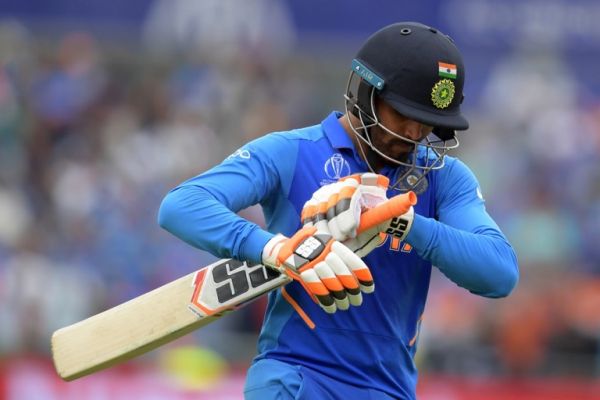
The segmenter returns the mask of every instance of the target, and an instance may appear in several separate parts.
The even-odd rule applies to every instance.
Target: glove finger
[[[314,217],[313,222],[314,226],[316,226],[318,231],[323,231],[332,234],[329,227],[329,222],[327,219],[327,202],[320,202],[317,207],[317,212]]]
[[[316,203],[318,211],[316,216],[317,220],[327,219],[327,210],[329,198],[334,194],[338,193],[340,189],[340,182],[336,182],[331,184],[323,186],[315,192],[313,194],[310,200],[311,204]]]
[[[347,294],[341,282],[339,281],[334,272],[329,265],[325,262],[319,262],[314,268],[314,269],[321,280],[330,292],[335,302],[338,309],[343,310],[348,310],[350,303]]]
[[[314,269],[313,267],[300,273],[300,276],[303,281],[305,287],[309,292],[312,295],[317,299],[319,305],[328,313],[335,313],[337,308],[333,297],[330,292],[321,280]]]
[[[301,222],[304,227],[313,225],[315,221],[318,209],[318,202],[312,198],[306,202],[301,212]]]
[[[327,208],[326,217],[328,226],[328,230],[334,238],[336,240],[345,240],[346,238],[340,231],[338,227],[336,213],[336,205],[339,197],[339,193],[333,193],[329,198],[327,204]]]
[[[362,192],[360,188],[347,188],[347,190],[340,195],[346,196],[343,201],[339,199],[336,207],[336,222],[338,229],[343,236],[343,239],[337,239],[342,241],[350,237],[355,237],[360,220],[362,208],[362,202],[361,200]]]
[[[361,185],[368,186],[374,186],[383,188],[387,189],[389,185],[389,178],[382,175],[377,174],[370,172],[366,173],[362,173],[360,177],[360,181]]]
[[[335,200],[335,209],[330,208],[328,215],[331,222],[335,222],[336,228],[331,228],[340,232],[336,240],[341,241],[345,240],[349,237],[355,236],[360,219],[361,206],[360,205],[360,188],[357,179],[347,179],[340,183],[340,187],[337,198]],[[332,213],[336,217],[332,219]],[[330,207],[332,202],[330,198]]]
[[[339,241],[343,241],[347,239],[348,237],[340,231],[340,230],[337,223],[337,218],[332,219],[334,220],[328,220],[327,223],[327,228],[328,230],[335,240]]]
[[[315,224],[319,221],[323,220],[327,220],[327,205],[329,197],[333,194],[337,192],[338,183],[336,183],[324,186],[315,192],[313,194],[311,198],[308,202],[313,205],[316,205],[316,212],[314,216],[313,221]]]
[[[361,179],[361,173],[358,173],[350,175],[340,178],[338,182],[344,182],[348,180],[354,180],[358,186],[359,183],[360,185]]]
[[[362,233],[355,238],[348,239],[342,243],[347,247],[353,252],[361,258],[365,257],[367,255],[376,248],[380,246],[386,238],[385,234],[380,232],[376,227]]]
[[[359,282],[361,290],[365,293],[372,293],[374,290],[374,280],[368,267],[360,257],[355,254],[346,246],[339,242],[334,242],[331,248],[351,270]]]
[[[336,253],[331,252],[326,256],[325,261],[331,269],[345,289],[351,305],[358,306],[362,304],[362,295],[360,289],[359,282],[349,268]]]

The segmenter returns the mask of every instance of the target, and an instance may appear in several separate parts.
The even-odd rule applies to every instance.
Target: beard
[[[386,156],[394,160],[397,160],[401,162],[408,162],[416,149],[416,145],[393,136],[389,133],[381,131],[373,134],[375,135],[371,137],[371,142],[375,148]],[[377,155],[385,165],[398,166],[394,162],[378,154]]]

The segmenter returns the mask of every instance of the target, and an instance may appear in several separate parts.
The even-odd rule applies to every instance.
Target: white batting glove
[[[403,240],[410,229],[415,214],[412,206],[406,214],[388,221],[357,236],[357,229],[359,225],[361,214],[387,200],[386,192],[389,185],[389,179],[384,176],[372,173],[363,173],[348,176],[341,179],[337,182],[322,187],[314,193],[311,199],[305,203],[301,216],[303,226],[316,226],[319,230],[331,233],[334,238],[344,244],[362,258],[378,246],[385,237],[380,232],[391,234]]]
[[[338,309],[347,310],[350,305],[357,306],[363,303],[361,292],[370,293],[374,292],[374,282],[369,269],[362,259],[341,243],[335,240],[330,234],[318,231],[316,227],[304,227],[290,238],[279,234],[269,241],[263,250],[262,257],[263,264],[276,269],[301,283],[306,290],[327,313],[335,313]]]

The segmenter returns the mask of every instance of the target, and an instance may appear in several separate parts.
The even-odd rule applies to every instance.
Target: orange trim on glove
[[[318,209],[317,205],[310,205],[303,208],[301,214],[301,219],[302,223],[306,223],[307,221],[312,219],[317,213]]]
[[[384,188],[388,188],[389,184],[389,178],[386,177],[382,175],[378,174],[377,177],[377,185]],[[343,177],[338,180],[340,181],[344,181],[349,179],[353,179],[357,180],[360,184],[363,184],[361,176],[364,174],[360,173],[362,174],[355,174]]]

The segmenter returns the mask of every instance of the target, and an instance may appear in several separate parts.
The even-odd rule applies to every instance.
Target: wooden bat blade
[[[264,293],[289,282],[288,278],[261,265],[249,265],[236,260],[226,259],[217,262],[122,304],[84,320],[56,331],[52,337],[51,342],[54,365],[60,377],[68,381],[84,376],[138,356],[176,339],[219,318],[225,313],[253,300]]]

